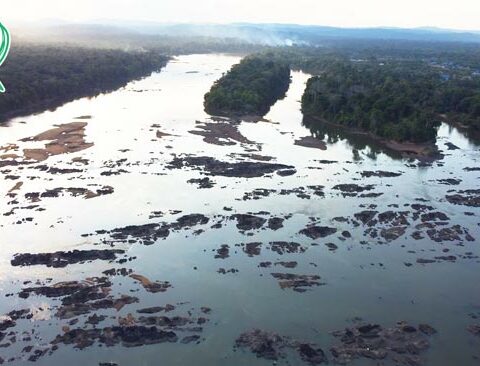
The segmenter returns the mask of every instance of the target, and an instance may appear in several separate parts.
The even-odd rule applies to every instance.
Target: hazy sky
[[[121,20],[146,20],[164,22],[226,23],[231,22],[271,22],[309,24],[351,27],[389,26],[396,27],[408,27],[431,26],[447,28],[480,30],[480,0],[0,0],[0,21],[7,23],[16,20],[34,21],[49,18],[79,21],[108,19]]]

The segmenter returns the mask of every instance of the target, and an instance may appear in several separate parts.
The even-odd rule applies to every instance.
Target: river
[[[29,315],[15,319],[15,325],[5,329],[0,356],[11,365],[21,364],[38,350],[37,365],[96,365],[104,361],[125,365],[270,365],[273,360],[257,357],[246,347],[234,347],[239,336],[256,328],[320,347],[332,363],[331,347],[343,344],[331,332],[366,323],[379,324],[386,329],[403,320],[413,325],[428,324],[438,332],[428,337],[429,348],[417,355],[421,365],[478,365],[480,340],[466,329],[480,322],[479,239],[480,209],[454,200],[479,193],[462,191],[479,189],[479,171],[471,168],[479,167],[480,148],[454,128],[443,123],[438,132],[437,145],[445,157],[427,164],[401,158],[359,138],[324,126],[305,128],[299,102],[309,75],[294,71],[288,95],[273,106],[264,121],[232,123],[212,120],[203,110],[203,94],[239,58],[225,55],[191,55],[178,57],[159,72],[109,94],[76,100],[50,112],[14,119],[0,129],[1,164],[1,203],[0,315],[24,308]],[[179,338],[140,346],[123,338],[110,344],[96,333],[88,333],[93,342],[77,343],[60,336],[74,329],[99,330],[116,325],[141,325],[159,325]],[[70,304],[61,297],[38,289],[21,296],[22,289],[54,285],[66,281],[81,281],[84,290],[96,285],[93,297],[76,299],[77,304],[129,296],[131,300],[61,316],[59,308]],[[10,264],[16,253],[49,253],[74,250],[123,249],[115,260],[94,260],[53,267],[41,263],[19,266]],[[50,140],[24,139],[71,122],[78,122],[68,151],[53,149],[39,161],[25,159],[25,149],[44,149]],[[303,364],[293,348],[288,346],[278,364]],[[313,130],[325,142],[309,147],[294,142],[311,135]],[[259,176],[247,177],[236,163],[254,162]],[[353,365],[372,365],[379,361],[360,357]],[[138,310],[152,307],[165,307],[152,315]],[[391,351],[381,364],[396,364]],[[99,284],[97,277],[105,277],[109,284]],[[134,231],[123,228],[148,224]],[[210,157],[215,161],[197,160],[191,158]],[[177,323],[164,325],[178,315]],[[296,274],[304,277],[286,277],[281,274]],[[91,315],[106,316],[97,322]],[[60,135],[55,136],[59,145],[64,143]],[[199,214],[181,221],[180,216]],[[156,230],[163,225],[168,234]],[[123,275],[115,271],[125,267]]]

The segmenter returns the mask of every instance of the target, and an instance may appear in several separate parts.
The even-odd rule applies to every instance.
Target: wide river
[[[214,81],[240,59],[224,55],[194,55],[177,57],[160,72],[108,94],[76,100],[50,112],[14,119],[0,129],[0,192],[3,197],[0,207],[0,330],[0,359],[11,365],[24,364],[30,358],[40,365],[96,365],[109,362],[124,365],[294,365],[320,363],[299,352],[300,344],[322,349],[330,363],[342,360],[331,347],[351,356],[352,365],[479,365],[480,350],[480,268],[479,147],[454,128],[442,123],[436,144],[445,156],[429,163],[403,159],[358,137],[322,126],[305,127],[299,102],[309,75],[294,71],[288,95],[274,105],[263,121],[234,123],[212,119],[203,110],[203,97]],[[350,343],[331,333],[370,323],[382,326],[382,349],[389,353],[376,359],[348,348]],[[52,256],[26,258],[21,264],[12,261],[16,253],[47,253],[74,251],[117,249],[124,252],[103,251],[104,257],[86,257],[85,261],[71,257],[64,263],[52,266]],[[414,328],[412,342],[428,342],[413,353],[396,350],[391,343],[405,344],[388,336],[402,320],[411,325],[428,324],[424,333]],[[120,332],[145,331],[154,325],[157,333],[132,338]],[[255,340],[254,328],[265,332]],[[261,352],[271,347],[275,353]]]

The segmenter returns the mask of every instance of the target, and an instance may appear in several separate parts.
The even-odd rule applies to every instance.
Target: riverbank
[[[404,158],[416,158],[420,160],[434,160],[440,157],[440,153],[434,141],[425,143],[401,142],[384,139],[374,134],[359,129],[351,128],[338,124],[327,121],[319,117],[310,115],[305,115],[307,119],[339,129],[346,134],[361,136],[370,140],[375,143],[400,155]],[[306,126],[311,128],[310,126]]]

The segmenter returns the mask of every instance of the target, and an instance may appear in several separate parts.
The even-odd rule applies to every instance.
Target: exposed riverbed
[[[264,121],[254,123],[213,120],[203,111],[203,97],[213,84],[239,58],[221,55],[181,56],[158,73],[112,93],[75,101],[53,111],[14,120],[0,130],[1,214],[0,311],[0,359],[15,365],[30,359],[41,365],[94,365],[111,362],[120,365],[268,365],[275,361],[287,365],[350,362],[354,365],[478,365],[480,354],[480,190],[480,148],[449,125],[442,124],[436,142],[444,157],[429,163],[403,159],[361,136],[349,135],[332,127],[307,123],[312,131],[303,125],[299,102],[309,75],[294,71],[287,97],[274,105]]]

